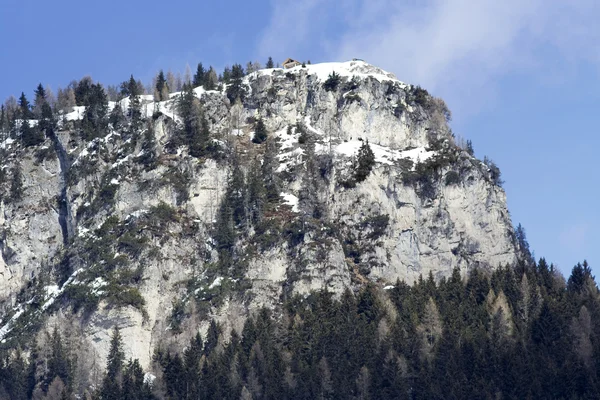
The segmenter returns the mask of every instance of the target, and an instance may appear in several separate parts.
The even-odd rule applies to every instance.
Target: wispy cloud
[[[559,240],[561,245],[568,251],[575,252],[579,252],[586,248],[586,244],[589,231],[589,226],[584,223],[576,223],[578,224],[571,225],[564,228],[560,235]]]
[[[325,58],[336,59],[363,58],[395,73],[401,80],[422,85],[435,93],[452,99],[486,97],[493,93],[494,82],[508,73],[529,73],[536,79],[553,80],[569,71],[582,62],[599,63],[600,29],[596,22],[600,14],[600,8],[596,1],[580,0],[569,2],[554,0],[478,0],[432,0],[423,2],[388,0],[351,0],[341,4],[332,0],[281,0],[274,3],[272,18],[260,42],[260,49],[276,53],[305,54],[309,49]]]

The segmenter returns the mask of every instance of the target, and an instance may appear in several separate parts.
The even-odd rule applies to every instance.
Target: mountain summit
[[[181,92],[159,90],[145,95],[133,89],[120,101],[109,101],[100,85],[82,80],[74,89],[77,105],[46,115],[18,117],[0,145],[2,176],[0,180],[0,297],[4,312],[0,332],[3,344],[12,345],[51,326],[62,325],[78,340],[83,364],[108,356],[112,326],[118,325],[127,357],[138,358],[143,368],[149,368],[155,348],[180,345],[199,330],[205,338],[212,320],[220,322],[226,341],[233,329],[240,333],[248,314],[264,306],[276,311],[289,299],[325,289],[335,295],[370,284],[391,288],[399,280],[410,284],[430,276],[436,280],[450,277],[456,268],[464,277],[473,266],[491,270],[516,263],[518,249],[498,169],[491,161],[474,158],[472,148],[454,137],[448,125],[450,113],[443,101],[362,60],[299,66],[288,69],[264,69],[245,74],[235,68],[219,83],[195,87],[186,84]]]

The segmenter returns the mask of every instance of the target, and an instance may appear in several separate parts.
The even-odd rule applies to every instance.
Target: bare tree
[[[587,308],[585,305],[581,307],[578,318],[573,318],[571,325],[571,330],[574,336],[573,347],[574,345],[575,352],[584,365],[589,368],[592,364],[593,360],[593,348],[590,336],[592,332],[591,317]]]
[[[421,320],[421,324],[416,328],[421,337],[421,354],[424,359],[431,360],[433,354],[433,350],[436,344],[441,337],[442,333],[442,323],[438,308],[433,299],[430,297],[427,303]]]
[[[192,75],[191,68],[189,64],[186,64],[185,71],[183,79],[183,84],[189,85],[192,81]]]

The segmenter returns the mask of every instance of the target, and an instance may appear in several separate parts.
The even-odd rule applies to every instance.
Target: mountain
[[[131,96],[110,103],[91,85],[82,88],[78,106],[55,113],[52,120],[16,118],[11,133],[0,145],[3,173],[0,180],[0,296],[3,312],[0,333],[4,347],[23,346],[59,325],[78,355],[79,368],[100,373],[109,353],[113,328],[118,325],[126,358],[138,359],[143,370],[152,370],[156,348],[182,350],[198,331],[206,339],[213,320],[219,324],[223,343],[228,343],[234,330],[240,336],[247,318],[265,307],[278,316],[287,302],[325,291],[340,299],[347,290],[357,293],[371,285],[384,293],[404,282],[411,286],[428,279],[444,282],[457,273],[464,279],[474,270],[492,272],[501,267],[514,268],[525,249],[514,231],[497,167],[491,161],[475,159],[472,149],[454,136],[449,126],[450,112],[443,101],[362,60],[348,62],[300,65],[290,69],[266,69],[234,75],[213,90],[188,86],[160,101],[160,94]],[[45,138],[34,144],[24,142],[23,129],[44,130]]]

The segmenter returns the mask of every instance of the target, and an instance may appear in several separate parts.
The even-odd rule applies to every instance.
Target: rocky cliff
[[[4,174],[0,210],[0,298],[3,308],[0,336],[5,346],[60,323],[68,333],[91,371],[106,358],[111,327],[119,325],[127,353],[149,369],[155,347],[181,346],[198,329],[205,332],[211,319],[215,318],[227,329],[240,329],[248,313],[263,305],[276,309],[287,299],[319,289],[339,293],[371,282],[385,287],[399,279],[411,283],[423,276],[440,280],[458,268],[464,276],[473,265],[492,268],[516,262],[512,223],[495,170],[456,144],[448,124],[449,112],[443,103],[420,88],[400,82],[392,75],[361,61],[258,71],[246,76],[241,83],[245,95],[233,104],[227,96],[227,84],[214,91],[195,88],[195,113],[202,116],[210,135],[203,155],[192,155],[191,144],[177,139],[187,123],[181,112],[181,93],[171,94],[170,100],[155,103],[152,96],[140,96],[142,121],[136,128],[127,115],[130,99],[107,105],[112,112],[109,127],[91,140],[80,135],[84,107],[59,114],[56,131],[39,146],[23,147],[16,136],[5,140],[0,146]],[[374,161],[364,165],[360,154],[367,146]],[[265,143],[255,139],[261,123],[268,134]],[[237,201],[243,215],[237,215],[235,206],[225,207],[225,201]],[[224,234],[233,235],[231,244],[224,245]]]

